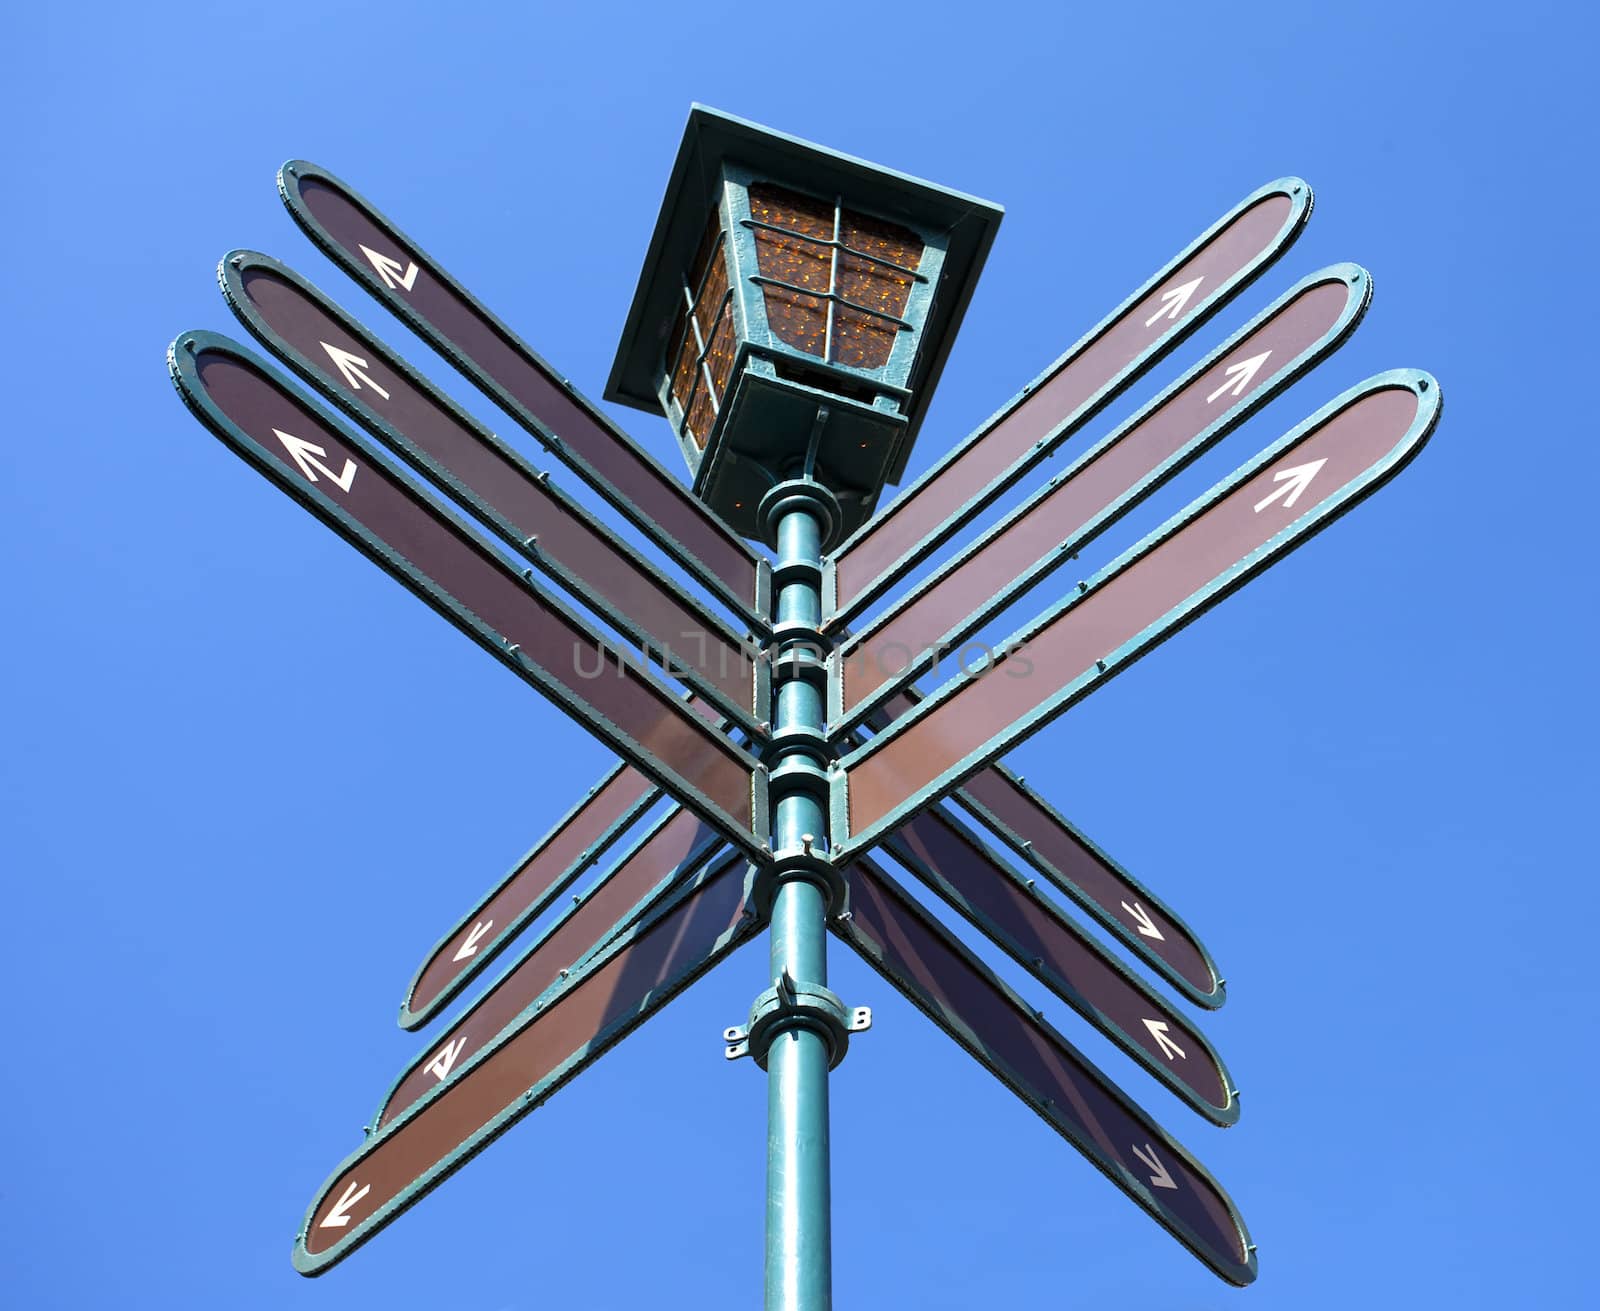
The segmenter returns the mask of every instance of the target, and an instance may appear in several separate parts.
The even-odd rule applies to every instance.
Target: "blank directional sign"
[[[305,1217],[292,1254],[297,1270],[319,1275],[372,1236],[657,1011],[685,987],[758,932],[759,920],[748,912],[747,865],[735,859],[714,867],[576,971],[555,995],[526,1009],[475,1055],[451,1058],[447,1047],[434,1055],[439,1064],[451,1061],[446,1077],[343,1162],[317,1193]]]
[[[180,337],[169,354],[174,380],[197,417],[244,459],[702,818],[747,852],[760,854],[766,835],[764,794],[756,796],[757,761],[682,702],[627,663],[604,663],[601,636],[539,592],[528,580],[408,484],[383,468],[355,435],[290,391],[265,365],[223,336],[197,332]]]
[[[1074,554],[1237,427],[1257,409],[1341,343],[1355,327],[1370,298],[1371,278],[1358,266],[1341,263],[1309,277],[1078,458],[1044,488],[850,640],[835,659],[833,731],[852,727],[952,650],[960,662],[959,644],[1069,561]]]
[[[552,484],[544,474],[405,363],[400,356],[291,269],[266,256],[240,250],[224,258],[219,271],[224,292],[235,313],[264,344],[410,464],[563,587],[751,731],[769,712],[758,704],[757,660],[726,622],[616,540],[615,534]]]
[[[1197,1111],[1221,1126],[1236,1123],[1239,1112],[1236,1090],[1216,1051],[1186,1019],[1079,930],[1054,905],[994,857],[974,833],[934,807],[921,812],[885,840],[883,846],[958,911]]]
[[[575,807],[433,948],[413,979],[401,1008],[400,1025],[410,1030],[428,1022],[530,922],[550,907],[605,851],[661,797],[651,780],[621,763]]]
[[[1235,1285],[1247,1285],[1256,1278],[1256,1257],[1241,1217],[1219,1184],[1152,1119],[1011,991],[872,862],[863,858],[850,870],[851,916],[831,926],[837,934],[1119,1187],[1216,1273]]]
[[[848,796],[835,806],[840,856],[858,852],[1045,724],[1386,482],[1415,455],[1435,427],[1439,411],[1439,387],[1429,375],[1401,369],[1377,376],[1341,396],[1106,568],[1075,595],[1006,641],[1013,652],[979,677],[951,681],[842,762]]]
[[[333,175],[304,161],[291,161],[279,172],[280,191],[290,212],[312,240],[547,447],[702,582],[739,609],[745,620],[764,628],[763,564],[748,546],[692,496],[690,492],[559,375],[376,208]],[[507,260],[522,258],[519,252],[507,251]]]
[[[726,849],[719,836],[688,812],[680,811],[664,820],[619,860],[605,878],[534,942],[523,956],[462,1016],[451,1025],[398,1080],[380,1108],[375,1124],[381,1129],[466,1064],[511,1022],[570,972],[577,963],[624,928],[654,893]]]
[[[850,619],[1021,477],[1265,270],[1296,239],[1311,211],[1311,188],[1298,178],[1285,178],[1262,188],[1240,203],[1085,336],[1017,397],[834,552],[832,624]]]

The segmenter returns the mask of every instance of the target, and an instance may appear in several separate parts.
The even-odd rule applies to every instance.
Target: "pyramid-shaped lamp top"
[[[885,484],[898,482],[1003,212],[999,206],[695,105],[691,112],[606,389],[606,398],[667,416],[693,474],[695,494],[741,534],[757,537],[756,506],[773,483],[809,471],[839,496],[846,533],[870,516]]]

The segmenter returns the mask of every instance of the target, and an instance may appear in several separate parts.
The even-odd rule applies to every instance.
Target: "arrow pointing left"
[[[390,256],[381,253],[364,244],[358,244],[361,251],[389,289],[393,290],[397,288],[409,292],[413,289],[418,272],[418,265],[414,262],[409,262],[403,269],[399,262]]]
[[[329,1210],[320,1223],[320,1228],[345,1228],[351,1223],[350,1208],[370,1193],[370,1185],[358,1185],[355,1180],[351,1180],[339,1199]]]
[[[473,925],[466,938],[451,959],[455,962],[459,962],[475,955],[478,949],[479,940],[493,927],[494,920],[490,919],[477,922]]]
[[[325,463],[326,453],[324,447],[305,440],[277,428],[272,428],[273,433],[309,481],[315,483],[319,481],[319,474],[328,479],[346,493],[350,491],[356,472],[356,466],[353,460],[346,458],[342,470],[337,474]]]
[[[197,332],[181,336],[169,350],[169,365],[180,393],[195,415],[229,447],[475,641],[741,849],[759,858],[767,832],[764,792],[757,788],[758,760],[629,662],[609,667],[602,635],[550,599],[501,557],[373,456],[359,437],[294,393],[262,362],[220,334]],[[329,497],[307,462],[348,493],[337,501]]]
[[[323,340],[320,344],[351,388],[358,391],[365,385],[385,400],[390,399],[390,393],[364,372],[369,366],[367,360]]]

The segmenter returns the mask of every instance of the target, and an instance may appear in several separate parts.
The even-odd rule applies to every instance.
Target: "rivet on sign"
[[[507,653],[513,655],[520,653],[521,649],[519,644],[515,643],[509,643],[507,646]]]
[[[236,269],[242,267],[242,256],[235,255],[230,259],[229,263]]]
[[[1077,586],[1080,593],[1086,592],[1088,590],[1088,586],[1087,582],[1083,580],[1078,580]]]
[[[1035,889],[1035,880],[1031,878],[1025,880],[1025,887],[1031,889]]]
[[[196,343],[194,338],[189,338],[184,341],[185,348],[192,352],[196,349]]]
[[[1105,660],[1101,659],[1096,661],[1096,666],[1099,671],[1104,672],[1107,668]]]

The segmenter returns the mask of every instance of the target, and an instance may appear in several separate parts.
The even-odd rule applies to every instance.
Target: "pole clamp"
[[[723,1031],[726,1058],[731,1061],[749,1055],[761,1069],[767,1070],[770,1046],[780,1034],[794,1028],[819,1033],[829,1048],[829,1069],[836,1068],[847,1052],[849,1035],[870,1029],[872,1020],[870,1007],[847,1008],[835,994],[821,985],[797,983],[784,972],[753,1004],[745,1026],[730,1026]]]

